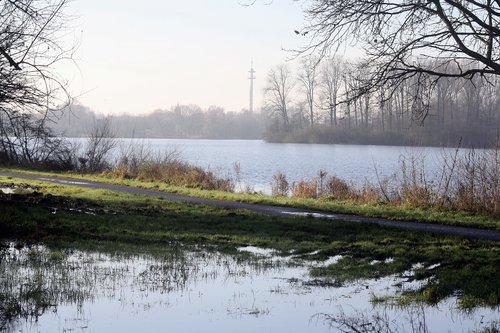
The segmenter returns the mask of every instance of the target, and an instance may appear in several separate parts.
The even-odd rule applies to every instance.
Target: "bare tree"
[[[84,157],[78,158],[81,164],[83,169],[94,172],[106,169],[109,164],[108,156],[111,150],[115,148],[117,144],[114,133],[112,129],[111,118],[107,117],[95,121],[93,126],[89,131],[88,139]]]
[[[443,78],[437,81],[436,88],[436,111],[440,127],[443,128],[445,124],[445,111],[448,104],[450,104],[451,100],[453,85],[453,78]]]
[[[5,159],[17,162],[38,163],[48,155],[47,146],[59,147],[58,140],[54,139],[46,125],[56,110],[69,100],[68,96],[65,92],[65,82],[53,70],[53,65],[57,62],[70,56],[70,52],[64,50],[59,36],[63,29],[66,20],[62,11],[68,0],[0,0],[0,141],[0,155]]]
[[[321,84],[323,99],[325,104],[325,109],[328,110],[329,121],[331,126],[337,125],[337,101],[341,84],[341,80],[342,60],[338,57],[333,57],[328,59],[323,63],[320,80]]]
[[[309,118],[311,127],[315,126],[314,125],[315,115],[315,95],[316,89],[319,83],[318,80],[318,74],[316,69],[318,65],[318,59],[312,56],[301,58],[299,74],[298,79],[305,93],[308,116]]]
[[[265,96],[265,108],[272,113],[278,115],[282,120],[286,131],[290,130],[289,107],[291,103],[291,94],[294,84],[292,74],[287,65],[279,65],[278,66],[270,70],[267,76],[267,85],[264,90]]]
[[[424,83],[427,79],[421,76],[431,76],[431,83],[441,77],[456,77],[471,78],[477,75],[500,75],[500,0],[477,1],[473,0],[430,0],[426,1],[416,0],[405,1],[357,0],[312,0],[307,2],[306,13],[307,23],[299,33],[310,38],[310,43],[298,53],[315,52],[323,56],[335,51],[345,45],[354,44],[364,50],[364,58],[360,66],[369,70],[371,75],[363,80],[355,92],[351,93],[350,99],[383,87],[393,87],[391,93],[396,92],[399,85],[410,78],[416,78],[412,82]]]

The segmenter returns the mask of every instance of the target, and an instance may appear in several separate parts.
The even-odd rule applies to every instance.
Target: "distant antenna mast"
[[[253,82],[256,78],[254,74],[255,74],[255,70],[253,68],[253,59],[251,62],[251,68],[249,72],[250,76],[249,77],[250,83],[249,102],[249,112],[252,113],[253,113]]]

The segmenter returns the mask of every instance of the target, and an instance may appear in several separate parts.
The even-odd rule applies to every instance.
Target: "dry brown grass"
[[[302,198],[316,198],[318,195],[317,187],[318,189],[318,184],[316,180],[301,180],[293,183],[292,188],[292,195],[293,197]]]
[[[271,184],[271,191],[273,196],[288,196],[289,191],[290,187],[289,183],[285,174],[281,172],[277,172],[273,177]]]
[[[454,154],[443,156],[442,163],[441,177],[436,181],[429,181],[426,176],[425,156],[401,156],[401,168],[400,172],[387,179],[379,179],[377,186],[368,182],[361,186],[353,185],[334,175],[327,176],[326,171],[320,170],[316,178],[311,180],[301,180],[296,182],[290,187],[285,174],[279,173],[273,176],[272,194],[276,196],[287,196],[291,190],[292,197],[305,198],[316,198],[321,197],[328,200],[346,200],[358,203],[372,203],[383,202],[395,205],[404,205],[414,207],[422,207],[441,208],[478,213],[483,213],[500,216],[500,145],[496,149],[476,151],[471,149],[465,154],[458,154],[459,150]]]
[[[383,200],[383,196],[379,189],[375,186],[373,184],[367,183],[366,183],[359,192],[358,196],[356,198],[357,201],[364,203],[374,203],[379,202]]]
[[[206,170],[200,167],[192,165],[181,160],[175,151],[165,153],[162,155],[154,155],[147,151],[141,149],[140,151],[131,151],[122,154],[115,166],[109,173],[116,177],[135,179],[143,181],[160,181],[168,184],[208,190],[217,190],[233,192],[235,188],[235,181],[229,176],[220,176],[211,170]]]
[[[471,150],[466,156],[459,160],[455,179],[451,188],[452,194],[451,204],[454,208],[459,209],[478,212],[486,211],[496,215],[500,215],[500,147],[494,150],[478,151]]]
[[[335,200],[345,200],[354,199],[356,196],[355,190],[345,181],[336,176],[329,176],[326,181],[326,183],[324,191],[324,195],[329,198]]]

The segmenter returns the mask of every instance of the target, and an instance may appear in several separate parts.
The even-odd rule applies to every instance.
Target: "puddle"
[[[276,251],[273,249],[264,248],[252,246],[244,246],[246,247],[241,247],[237,248],[238,251],[243,252],[247,252],[256,255],[268,257],[272,257],[272,256],[276,255]]]
[[[29,187],[24,187],[10,186],[6,186],[4,187],[0,187],[0,192],[4,194],[30,194],[34,192],[34,189],[33,189]]]
[[[441,265],[439,262],[438,264],[434,264],[428,267],[427,266],[427,270],[432,270],[441,266]]]
[[[4,193],[5,194],[13,194],[15,193],[15,189],[7,187],[2,187],[4,188],[0,188],[0,192]]]
[[[55,182],[58,183],[72,185],[89,185],[89,183],[88,182],[80,181],[66,180],[57,178],[53,178],[41,177],[40,180],[45,181]]]
[[[76,208],[70,208],[67,210],[74,212],[87,214],[88,215],[97,216],[97,215],[93,209],[85,209],[87,210]]]
[[[281,211],[282,214],[285,214],[294,216],[307,217],[316,218],[321,219],[319,218],[327,219],[331,219],[335,220],[339,219],[336,214],[332,213],[319,213],[313,212],[315,213],[307,212],[306,212],[286,211]]]
[[[373,306],[370,302],[373,295],[393,294],[412,286],[393,276],[376,280],[364,280],[348,286],[337,286],[309,277],[310,262],[299,262],[275,256],[273,250],[242,246],[239,251],[257,254],[254,258],[237,254],[229,255],[217,252],[166,246],[160,255],[131,255],[81,251],[72,249],[52,250],[43,245],[24,247],[7,244],[0,251],[0,296],[19,301],[22,309],[26,310],[15,319],[3,324],[5,332],[134,332],[138,331],[159,332],[336,332],[330,325],[329,316],[383,313],[388,318],[402,322],[413,315],[414,308],[402,309]],[[499,310],[480,309],[468,314],[456,310],[456,300],[452,298],[433,307],[421,307],[418,315],[430,332],[467,332],[488,325],[492,320],[500,320]],[[340,259],[336,256],[318,264],[322,265]],[[2,325],[2,314],[0,310],[0,325]]]
[[[345,256],[342,255],[338,255],[331,257],[321,263],[325,266],[327,266],[335,264],[341,259]]]

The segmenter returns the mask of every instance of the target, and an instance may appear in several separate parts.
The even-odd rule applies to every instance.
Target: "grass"
[[[98,241],[113,244],[153,245],[172,244],[202,244],[228,250],[244,245],[251,245],[274,248],[284,255],[295,254],[306,260],[322,260],[339,255],[343,257],[331,266],[312,268],[311,275],[339,284],[350,283],[361,279],[376,278],[394,274],[404,276],[409,280],[423,281],[420,288],[407,291],[399,300],[423,301],[432,305],[450,296],[459,296],[458,306],[464,308],[481,305],[496,306],[500,305],[500,244],[486,241],[478,241],[413,232],[371,225],[298,217],[283,218],[264,215],[243,210],[232,210],[197,204],[176,202],[158,198],[35,181],[30,181],[28,186],[24,180],[2,178],[1,181],[33,188],[33,193],[24,190],[23,194],[0,195],[0,235],[5,238],[36,242],[70,242],[78,246],[79,242]],[[62,253],[55,252],[49,256],[55,262],[61,259]]]
[[[205,190],[171,185],[157,181],[140,181],[132,179],[119,178],[106,174],[85,174],[66,172],[59,173],[43,172],[21,169],[7,168],[3,167],[1,170],[50,176],[58,176],[84,180],[123,185],[168,192],[202,198],[217,199],[250,203],[312,209],[328,212],[332,212],[390,219],[404,221],[418,221],[467,227],[474,227],[493,230],[500,230],[500,218],[491,214],[452,210],[441,207],[434,207],[426,206],[418,207],[408,204],[395,205],[382,202],[372,202],[362,203],[349,200],[331,200],[327,198],[310,199],[279,196],[271,196],[254,193],[239,193],[211,190]]]

